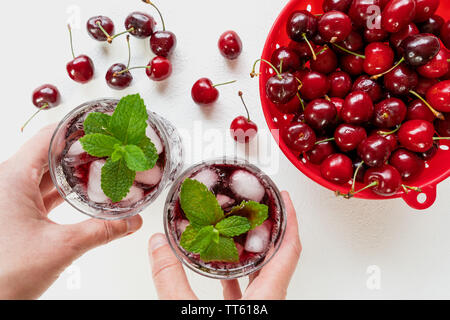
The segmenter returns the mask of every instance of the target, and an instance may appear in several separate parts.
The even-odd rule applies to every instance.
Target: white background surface
[[[42,126],[59,120],[73,108],[86,101],[102,97],[120,97],[127,93],[141,93],[150,108],[167,118],[185,132],[193,132],[200,119],[204,129],[217,129],[225,135],[223,139],[229,142],[227,131],[232,118],[244,112],[236,95],[238,89],[244,90],[254,119],[260,126],[260,135],[276,149],[273,139],[269,138],[258,98],[258,81],[248,77],[253,61],[261,54],[266,35],[279,12],[287,1],[265,0],[203,0],[185,1],[175,0],[157,1],[165,17],[168,29],[176,33],[179,42],[173,60],[175,74],[167,81],[159,84],[149,81],[142,70],[135,71],[133,86],[124,92],[116,92],[105,86],[104,75],[108,67],[115,62],[126,63],[127,57],[125,38],[118,39],[111,45],[94,41],[88,37],[84,25],[89,17],[99,14],[110,16],[115,22],[117,31],[123,30],[123,20],[131,11],[144,10],[156,15],[152,8],[139,1],[99,0],[43,0],[39,1],[10,1],[1,5],[0,16],[2,43],[0,52],[2,112],[0,119],[1,161],[7,158]],[[272,176],[281,189],[289,190],[295,202],[304,250],[288,294],[289,299],[390,298],[450,298],[450,183],[445,181],[438,187],[438,201],[433,208],[422,212],[413,211],[400,200],[371,202],[354,199],[350,201],[335,198],[333,194],[306,178],[280,153],[272,161],[276,170]],[[163,231],[162,216],[166,191],[144,213],[144,227],[134,235],[93,251],[78,260],[70,270],[80,275],[80,288],[70,287],[71,272],[67,270],[44,295],[42,299],[157,299],[151,279],[147,254],[147,242],[152,233]],[[65,65],[71,58],[66,25],[68,17],[79,9],[81,29],[74,29],[75,52],[90,54],[96,65],[96,79],[84,86],[72,82],[66,74]],[[19,129],[24,120],[35,110],[30,101],[31,92],[35,87],[48,82],[56,84],[62,93],[63,104],[57,109],[41,113],[21,135]],[[211,111],[204,112],[190,99],[190,89],[195,80],[205,75],[217,83],[236,78],[239,84],[221,88],[221,98]],[[230,64],[221,57],[215,45],[219,36],[226,29],[235,29],[244,42],[244,52],[237,62]],[[200,298],[221,299],[220,283],[189,273],[192,285]],[[151,57],[148,42],[132,38],[133,65],[147,64]],[[59,223],[73,223],[86,218],[65,204],[55,210],[52,216]],[[381,272],[381,290],[370,290],[366,284],[368,277],[367,270],[370,265],[377,265]],[[187,150],[196,157],[188,156],[188,164],[212,154]]]

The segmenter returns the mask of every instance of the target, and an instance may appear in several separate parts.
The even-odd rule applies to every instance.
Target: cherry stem
[[[256,64],[261,61],[267,63],[277,74],[280,79],[282,78],[281,76],[281,72],[276,68],[275,67],[272,63],[264,59],[260,58],[261,59],[256,60],[253,66],[252,73],[251,71],[250,75],[252,78],[261,74],[258,73],[258,75],[255,70],[256,68]]]
[[[317,57],[312,46],[305,33],[303,33],[302,36],[304,40],[305,40],[311,51],[312,52],[313,60],[316,60],[317,58]]]
[[[333,42],[331,44],[334,46],[347,53],[363,59],[366,59],[365,55],[359,54],[351,51],[345,48],[340,45],[337,44]]]
[[[300,101],[302,108],[303,112],[305,110],[305,106],[303,101],[299,93],[297,92],[296,96],[297,96]]]
[[[381,77],[389,73],[395,69],[402,63],[406,60],[405,59],[403,56],[393,67],[386,71],[380,74],[372,76],[371,78],[372,80],[376,80]]]
[[[401,125],[398,125],[394,130],[386,132],[382,131],[381,131],[376,132],[380,135],[390,135],[395,133],[400,129]]]
[[[330,48],[326,45],[324,45],[322,49],[316,53],[316,56],[321,54]]]
[[[416,92],[412,90],[408,91],[415,96],[423,102],[430,110],[435,116],[437,118],[442,120],[446,120],[445,119],[444,115],[440,112],[436,111],[425,99]]]
[[[129,33],[135,30],[135,28],[133,27],[129,28],[131,29],[126,30],[115,35],[111,37],[112,40],[124,34]]]
[[[45,103],[42,107],[38,108],[40,109],[36,111],[24,124],[21,128],[21,132],[23,132],[25,127],[26,127],[31,120],[41,111],[44,109],[45,109],[49,106],[48,103]]]
[[[138,69],[147,69],[151,68],[151,65],[147,65],[149,66],[139,66],[128,68],[128,67],[125,69],[114,73],[113,76],[115,77],[126,72],[127,72],[131,70]]]
[[[352,187],[350,193],[354,194],[355,192],[356,178],[359,171],[364,164],[364,161],[361,161],[361,162],[356,169],[353,177]]]
[[[131,58],[131,52],[130,41],[130,37],[131,36],[127,35],[126,40],[127,40],[128,52],[128,58],[127,69],[129,69]]]
[[[237,80],[233,80],[231,81],[230,81],[223,83],[213,85],[214,88],[220,86],[231,84],[237,82]]]
[[[433,137],[433,140],[450,140],[450,137]]]
[[[349,193],[352,195],[352,196],[363,191],[368,189],[379,185],[379,182],[377,181],[375,181],[373,182],[359,190],[355,192],[355,191]]]
[[[110,35],[103,27],[104,26],[102,26],[100,21],[97,21],[96,23],[101,31],[102,31],[107,38],[107,42],[110,43],[112,43],[113,38]]]
[[[166,30],[165,26],[165,22],[161,13],[157,6],[151,1],[149,0],[142,0],[143,2],[148,4],[154,7],[157,11],[159,15],[162,22],[163,30],[164,31]]]
[[[69,35],[70,37],[70,42],[71,52],[74,59],[75,59],[75,56],[73,46],[72,32],[70,24],[68,24]]]
[[[327,142],[332,141],[336,140],[335,139],[333,136],[332,138],[328,138],[320,141],[318,141],[315,143],[316,145]]]
[[[402,188],[404,189],[405,193],[408,193],[410,189],[411,190],[416,192],[420,192],[419,193],[423,191],[420,189],[422,188],[409,186],[402,184]]]
[[[243,92],[241,91],[239,91],[238,94],[245,108],[247,115],[248,122],[250,122],[251,121],[248,108],[247,107],[243,97]]]

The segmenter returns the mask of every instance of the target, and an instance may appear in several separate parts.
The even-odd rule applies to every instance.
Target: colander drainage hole
[[[427,199],[427,195],[424,193],[420,193],[419,195],[418,193],[417,200],[420,204],[421,204],[425,203]]]

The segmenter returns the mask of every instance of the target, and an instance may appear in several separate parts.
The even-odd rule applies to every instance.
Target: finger
[[[260,275],[255,279],[250,287],[252,289],[251,292],[254,296],[251,298],[257,298],[258,295],[265,294],[265,299],[268,296],[276,299],[280,299],[285,297],[291,278],[297,267],[301,252],[301,244],[298,231],[298,224],[295,209],[288,193],[286,192],[282,192],[282,196],[285,203],[287,214],[287,225],[284,239],[278,251],[271,261],[260,271]],[[260,290],[266,288],[268,290]]]
[[[66,231],[70,239],[69,240],[70,246],[80,255],[91,249],[105,244],[133,233],[139,229],[142,225],[142,216],[137,215],[126,219],[113,221],[108,221],[96,219],[90,219],[77,224],[65,226]]]
[[[42,196],[44,196],[51,192],[55,189],[55,186],[52,179],[49,171],[46,171],[42,177],[39,187],[40,191]]]
[[[47,214],[51,211],[58,206],[63,203],[64,200],[63,199],[60,195],[58,191],[54,188],[51,192],[47,193],[47,194],[43,199]]]
[[[224,299],[227,300],[238,300],[242,298],[242,292],[240,286],[240,285],[237,279],[232,279],[234,280],[221,280],[222,288],[223,286],[223,291]]]
[[[173,253],[164,235],[162,234],[154,234],[149,241],[149,253],[150,263],[152,270],[152,276],[158,295],[161,300],[192,300],[197,298],[189,284],[186,274],[181,263]]]

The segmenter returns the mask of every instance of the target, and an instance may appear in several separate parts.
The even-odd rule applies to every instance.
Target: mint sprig
[[[205,185],[195,180],[190,179],[186,179],[181,186],[180,199],[181,207],[190,223],[181,236],[180,245],[187,251],[199,254],[201,259],[206,262],[216,261],[229,262],[238,262],[239,258],[238,251],[235,243],[233,237],[239,236],[260,225],[268,218],[268,206],[251,201],[249,202],[243,202],[228,213],[224,213],[215,196]]]
[[[85,136],[80,139],[80,143],[85,151],[92,156],[102,158],[107,158],[106,163],[102,168],[101,181],[101,187],[106,196],[110,198],[112,202],[119,202],[125,198],[129,192],[135,178],[136,172],[149,170],[154,167],[158,159],[158,155],[154,145],[145,133],[147,125],[148,115],[145,105],[139,94],[124,96],[118,104],[112,116],[97,112],[90,113],[86,118],[83,125],[84,125]]]

